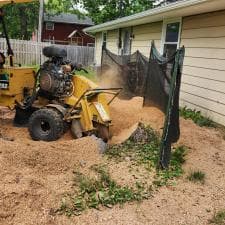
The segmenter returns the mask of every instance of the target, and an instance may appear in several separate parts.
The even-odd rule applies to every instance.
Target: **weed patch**
[[[155,181],[152,183],[156,185],[156,186],[160,186],[169,185],[173,183],[174,179],[179,177],[183,174],[183,170],[182,165],[185,161],[185,156],[187,152],[187,147],[183,146],[178,146],[177,148],[173,149],[171,156],[170,165],[168,169],[164,170],[158,170],[155,176]]]
[[[134,162],[138,164],[143,164],[149,169],[156,166],[158,162],[159,158],[159,154],[160,138],[159,134],[156,132],[150,127],[149,126],[145,127],[142,124],[142,129],[144,130],[144,134],[142,134],[143,139],[139,138],[138,142],[134,137],[132,137],[123,143],[121,144],[117,144],[109,147],[105,153],[109,160],[115,160],[119,162],[124,161],[126,157],[130,157],[130,159]]]
[[[221,225],[225,225],[225,210],[222,210],[218,212],[217,212],[213,217],[210,221],[209,219],[209,223],[214,224]]]
[[[216,123],[209,118],[208,117],[204,117],[201,113],[202,112],[186,108],[185,106],[184,108],[180,108],[180,116],[184,118],[185,119],[191,119],[193,122],[201,127],[203,126],[210,127],[216,127]]]
[[[106,160],[112,164],[117,164],[124,161],[129,157],[130,168],[137,166],[144,167],[148,173],[152,175],[153,181],[149,184],[146,180],[141,178],[129,186],[128,185],[122,186],[116,183],[116,181],[111,178],[107,167],[100,165],[96,165],[89,168],[91,172],[95,174],[94,176],[86,175],[79,172],[74,172],[74,184],[73,188],[74,190],[73,194],[66,195],[62,202],[60,209],[57,211],[68,216],[77,215],[81,214],[83,210],[90,208],[100,209],[102,207],[111,207],[117,204],[122,204],[126,202],[139,201],[151,197],[151,193],[160,186],[167,185],[171,185],[175,178],[179,177],[183,172],[182,165],[185,161],[184,157],[187,149],[185,146],[180,146],[172,150],[170,167],[166,170],[157,170],[159,160],[160,142],[160,137],[158,133],[154,131],[151,127],[147,127],[142,124],[139,132],[131,136],[130,139],[123,143],[109,147],[105,154]]]
[[[110,176],[108,171],[106,167],[100,165],[97,165],[91,168],[96,174],[98,176],[94,178],[93,177],[87,176],[79,172],[74,172],[74,187],[76,190],[73,195],[67,195],[63,200],[60,208],[58,212],[66,214],[68,216],[76,215],[80,215],[85,209],[89,208],[93,208],[98,209],[101,207],[111,207],[116,204],[122,204],[126,202],[136,201],[140,201],[149,198],[151,195],[151,187],[147,187],[142,184],[137,182],[135,187],[121,186],[116,183]]]
[[[187,180],[189,180],[196,183],[199,182],[203,184],[205,181],[205,173],[201,171],[195,171],[191,172],[187,178],[189,179]]]
[[[148,171],[156,170],[155,181],[152,183],[157,186],[161,186],[166,185],[174,178],[181,176],[183,172],[182,165],[185,161],[184,157],[188,149],[184,146],[180,146],[172,150],[170,165],[169,169],[165,170],[157,170],[159,160],[160,142],[160,138],[159,134],[150,127],[149,126],[145,127],[142,124],[142,128],[144,131],[144,136],[143,134],[144,139],[137,142],[133,136],[128,140],[122,144],[111,146],[109,148],[106,152],[107,157],[112,160],[116,160],[117,162],[124,161],[126,157],[129,157],[132,162],[138,165],[143,165]]]

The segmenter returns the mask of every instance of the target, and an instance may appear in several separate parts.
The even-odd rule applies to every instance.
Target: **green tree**
[[[121,17],[130,15],[139,12],[152,8],[152,4],[155,0],[94,0],[96,1],[90,0],[49,0],[46,6],[48,11],[53,11],[56,13],[66,12],[70,12],[75,13],[81,15],[86,15],[92,18],[95,23],[97,24],[109,21]],[[86,12],[84,12],[77,6],[81,6]]]
[[[33,31],[38,28],[39,3],[37,2],[35,3],[15,4],[10,4],[3,7],[5,17],[5,21],[7,28],[8,33],[10,38],[19,39],[29,40],[32,36]],[[2,27],[0,26],[1,31],[2,33]]]
[[[86,15],[92,18],[95,23],[97,24],[101,23],[121,17],[129,15],[146,10],[152,7],[152,0],[94,0],[48,0],[45,6],[45,10],[52,13],[58,13],[67,12],[74,13],[82,17]],[[33,30],[34,32],[38,27],[39,3],[38,1],[33,3],[17,4],[10,4],[3,7],[5,14],[5,20],[10,38],[19,39],[23,39],[27,40],[31,38]],[[2,33],[2,29],[0,25],[0,30]]]

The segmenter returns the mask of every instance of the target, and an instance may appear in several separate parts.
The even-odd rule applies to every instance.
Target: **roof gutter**
[[[139,13],[129,16],[121,18],[111,21],[94,26],[87,28],[84,29],[85,32],[89,32],[93,33],[109,29],[114,29],[120,27],[125,26],[127,22],[135,21],[135,20],[143,18],[149,16],[153,16],[158,14],[165,13],[169,11],[175,10],[189,6],[195,5],[206,2],[211,1],[209,0],[183,0],[183,1],[171,3],[165,6],[160,7],[152,9]]]

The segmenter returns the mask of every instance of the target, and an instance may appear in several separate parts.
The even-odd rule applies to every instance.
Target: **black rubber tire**
[[[31,138],[36,141],[42,140],[43,141],[54,141],[58,139],[63,135],[64,131],[64,122],[61,113],[56,110],[49,108],[44,108],[36,111],[32,114],[29,120],[29,127],[28,127]]]

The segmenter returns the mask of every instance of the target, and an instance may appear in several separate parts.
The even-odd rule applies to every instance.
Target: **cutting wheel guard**
[[[103,93],[113,95],[112,99],[109,101],[108,101],[107,105],[110,105],[116,97],[120,94],[123,89],[124,88],[95,88],[97,89],[86,90],[80,97],[74,106],[65,114],[64,118],[65,120],[69,119],[70,116],[72,112],[77,106],[83,98],[93,96],[97,94]]]

